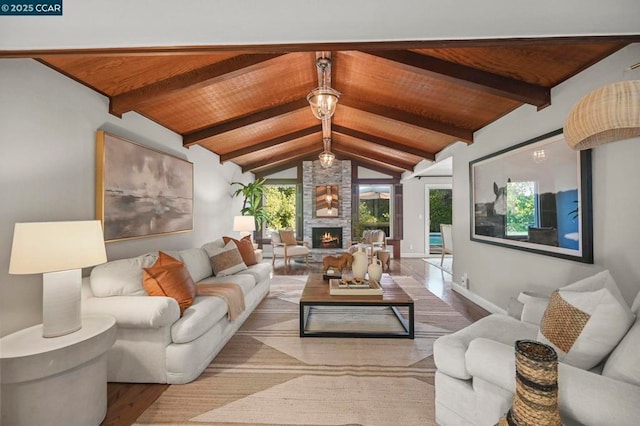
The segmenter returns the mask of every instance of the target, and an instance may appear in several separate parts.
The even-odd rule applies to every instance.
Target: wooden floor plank
[[[470,320],[475,321],[490,314],[487,311],[455,292],[451,289],[452,275],[420,259],[414,258],[391,259],[391,274],[411,276],[444,301]],[[163,384],[150,384],[108,383],[108,405],[107,414],[101,425],[118,426],[130,425],[170,386]],[[321,272],[322,263],[310,263],[308,267],[303,263],[292,261],[289,267],[285,268],[282,260],[278,259],[275,264],[274,275],[305,275],[311,272]]]

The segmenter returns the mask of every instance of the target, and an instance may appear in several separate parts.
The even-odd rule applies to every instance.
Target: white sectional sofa
[[[521,320],[505,315],[490,315],[455,333],[441,337],[434,342],[434,357],[437,370],[435,380],[436,422],[441,425],[495,425],[511,407],[515,392],[515,363],[514,344],[516,340],[540,340],[539,327],[549,300],[543,297],[533,297],[524,293],[518,299],[524,302]],[[588,370],[575,367],[561,360],[558,365],[558,400],[563,425],[637,425],[640,418],[640,365],[638,361],[640,352],[640,292],[636,297],[630,311],[636,316],[630,327],[608,357],[593,368]]]
[[[224,247],[224,240],[220,239],[198,248],[165,252],[183,262],[195,284],[237,283],[241,288],[245,299],[246,308],[240,316],[232,321],[227,319],[227,304],[222,298],[214,296],[196,296],[192,305],[186,309],[181,318],[179,306],[175,299],[167,297],[148,296],[143,286],[143,268],[152,266],[157,258],[158,252],[149,253],[133,258],[112,261],[94,268],[90,276],[83,280],[83,291],[82,309],[84,315],[102,313],[114,316],[117,322],[117,340],[108,353],[108,382],[162,383],[186,383],[195,380],[219,352],[269,291],[273,267],[268,263],[259,263],[232,275],[220,277],[213,276],[210,260],[205,250],[207,246]]]

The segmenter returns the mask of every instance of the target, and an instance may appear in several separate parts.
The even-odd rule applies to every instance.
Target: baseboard
[[[410,253],[402,252],[401,255],[402,258],[422,258],[426,257],[426,254],[424,253]]]
[[[465,288],[458,283],[452,282],[451,286],[453,290],[475,303],[491,313],[507,314],[507,311],[503,309],[474,293]]]

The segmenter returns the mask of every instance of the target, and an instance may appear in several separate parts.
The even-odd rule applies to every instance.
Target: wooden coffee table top
[[[413,299],[400,287],[397,285],[389,275],[384,274],[380,283],[383,290],[383,295],[373,295],[369,296],[355,295],[330,295],[329,290],[329,282],[323,279],[322,273],[311,273],[304,288],[300,301],[303,303],[324,303],[328,302],[341,303],[365,302],[368,304],[374,304],[377,302],[384,305],[389,305],[391,301],[395,303],[406,304],[413,303]]]

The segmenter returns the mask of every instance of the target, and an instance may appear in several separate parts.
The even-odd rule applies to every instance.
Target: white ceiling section
[[[451,0],[444,2],[440,0],[326,0],[321,4],[314,1],[286,0],[226,0],[220,1],[198,0],[109,0],[63,0],[63,16],[0,16],[0,51],[73,48],[268,44],[359,41],[438,40],[598,35],[631,35],[640,33],[640,0],[539,0],[526,2],[509,0]]]

